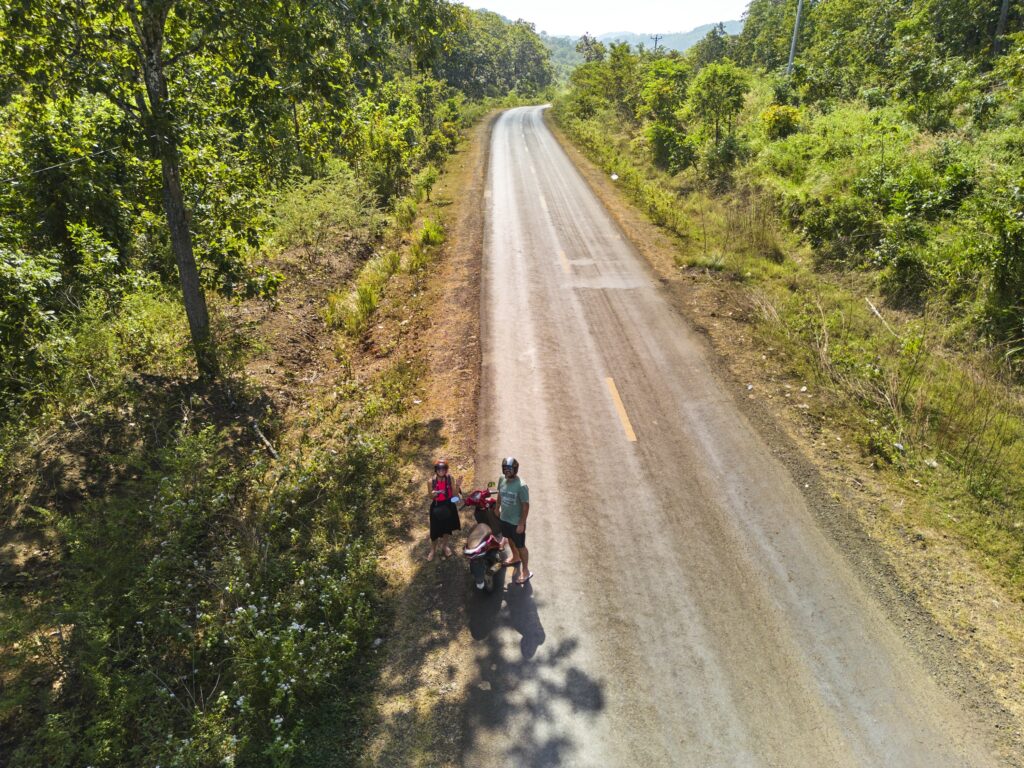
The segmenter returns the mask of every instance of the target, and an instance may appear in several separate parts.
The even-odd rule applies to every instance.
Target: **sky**
[[[740,19],[750,0],[677,0],[670,2],[663,0],[519,0],[462,0],[470,8],[485,8],[514,20],[521,18],[534,23],[538,31],[544,31],[551,35],[577,37],[586,32],[597,35],[609,32],[662,33],[686,32],[703,24]]]

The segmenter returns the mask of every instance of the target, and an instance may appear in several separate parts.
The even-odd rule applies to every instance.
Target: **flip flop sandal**
[[[528,581],[532,579],[533,575],[531,571],[525,578],[518,579],[514,579],[513,582],[518,585],[525,585]]]
[[[503,567],[512,567],[520,565],[522,561],[520,560],[509,562],[503,561],[499,564]]]

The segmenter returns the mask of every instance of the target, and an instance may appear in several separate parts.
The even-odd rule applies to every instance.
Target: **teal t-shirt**
[[[528,486],[521,481],[517,476],[507,480],[502,476],[498,482],[498,491],[501,503],[500,520],[518,526],[522,515],[522,503],[529,503],[529,495]]]

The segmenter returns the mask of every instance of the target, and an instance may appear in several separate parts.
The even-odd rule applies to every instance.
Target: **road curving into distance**
[[[478,669],[464,713],[463,763],[468,766],[881,766],[934,768],[997,765],[980,726],[934,682],[815,521],[799,488],[715,377],[706,347],[671,306],[656,279],[605,211],[543,123],[541,107],[506,111],[494,126],[485,206],[488,214],[483,272],[481,418],[477,477],[497,476],[501,455],[517,455],[533,501],[527,530],[534,580],[521,588],[506,574],[498,595],[470,595],[468,611]]]

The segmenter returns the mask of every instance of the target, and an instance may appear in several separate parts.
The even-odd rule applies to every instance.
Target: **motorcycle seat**
[[[492,534],[491,529],[486,523],[477,523],[468,533],[465,546],[465,550],[475,550],[484,542],[486,538]]]

